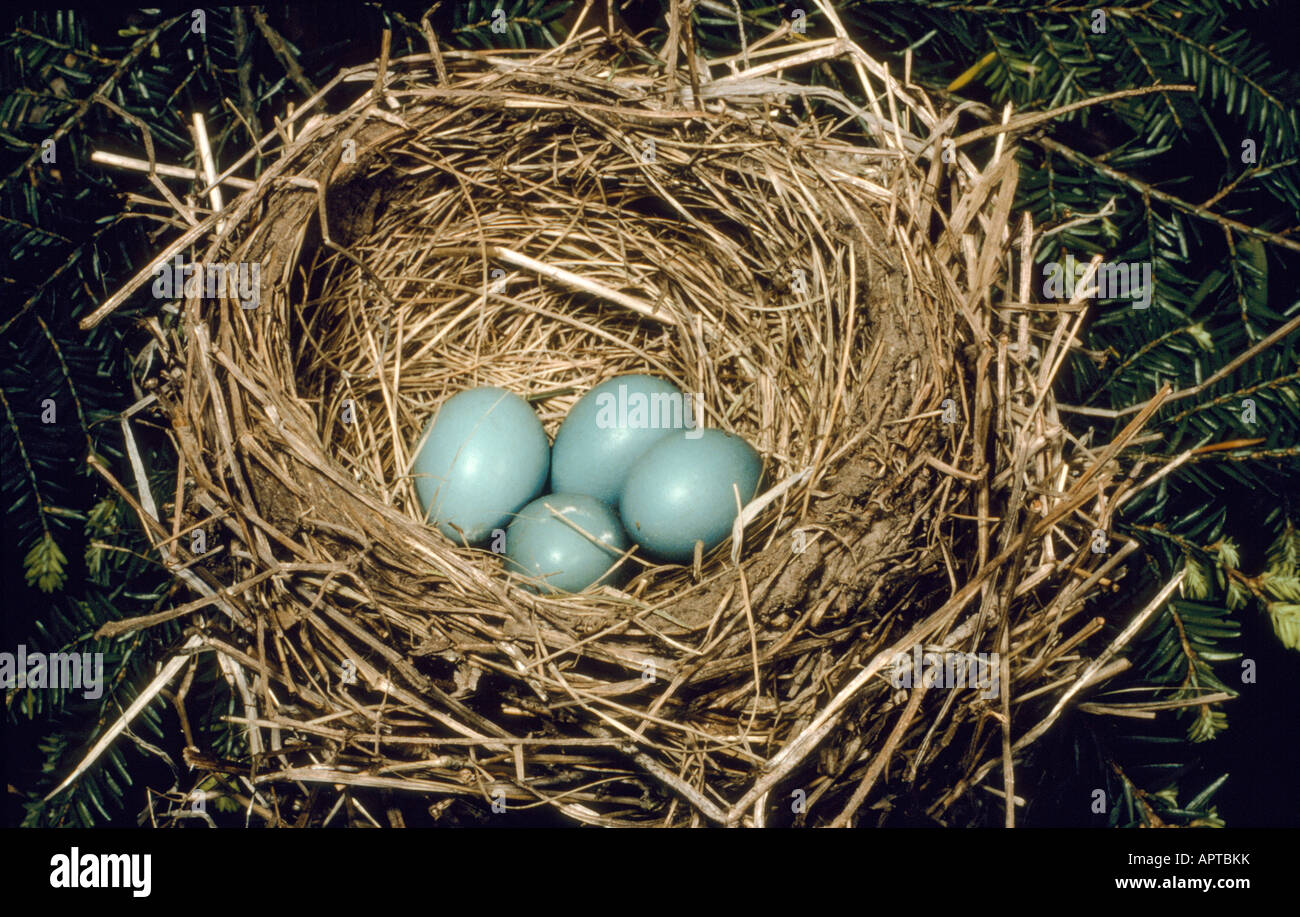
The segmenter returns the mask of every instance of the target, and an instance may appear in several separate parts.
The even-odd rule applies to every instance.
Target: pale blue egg
[[[455,543],[479,544],[491,536],[493,529],[504,528],[513,512],[543,491],[549,470],[550,454],[547,436],[536,414],[524,399],[502,388],[482,387],[461,392],[448,399],[433,418],[412,467],[417,493],[429,521]]]
[[[646,451],[674,430],[682,430],[694,425],[690,401],[677,387],[664,380],[647,375],[629,374],[614,377],[592,388],[571,409],[558,430],[552,452],[552,489],[558,492],[587,494],[612,505],[616,504],[630,468]]]
[[[753,499],[761,477],[762,463],[759,454],[741,437],[714,428],[675,433],[654,445],[635,464],[628,475],[620,501],[620,515],[629,537],[653,555],[667,561],[682,563],[692,561],[696,540],[701,541],[706,552],[729,536],[738,511],[733,485],[738,487],[741,506]]]
[[[607,505],[585,494],[554,493],[534,500],[517,513],[506,532],[506,553],[510,568],[538,582],[545,591],[579,592],[600,579],[620,557],[627,546],[626,537],[617,517]],[[616,577],[616,571],[603,582],[609,582]],[[595,542],[582,533],[590,534]]]

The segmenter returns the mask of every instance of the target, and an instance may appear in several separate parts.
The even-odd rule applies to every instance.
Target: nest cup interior
[[[474,386],[498,385],[531,401],[551,438],[569,409],[592,386],[617,374],[639,372],[664,377],[703,404],[706,425],[743,435],[764,457],[762,492],[832,455],[854,428],[856,376],[872,338],[872,271],[863,234],[880,237],[872,214],[790,168],[802,156],[779,134],[724,123],[707,145],[692,133],[559,111],[433,107],[409,130],[398,130],[367,150],[346,182],[331,188],[327,202],[332,245],[305,246],[292,273],[290,355],[298,396],[315,408],[323,447],[366,489],[419,526],[426,526],[410,475],[413,451],[428,420],[447,397]],[[788,490],[745,529],[743,553],[763,549],[798,515],[807,480]],[[644,600],[673,592],[695,577],[695,570],[634,561],[626,590]],[[472,564],[503,578],[502,562],[487,551],[457,550],[445,539],[448,563]],[[730,555],[730,539],[705,557],[704,575]]]

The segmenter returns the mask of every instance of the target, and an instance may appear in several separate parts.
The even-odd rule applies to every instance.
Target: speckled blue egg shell
[[[649,449],[630,470],[620,501],[620,515],[629,537],[651,554],[668,562],[685,563],[693,559],[695,541],[702,541],[706,552],[724,540],[729,534],[738,511],[732,483],[738,486],[741,506],[754,497],[761,477],[762,464],[759,454],[741,437],[714,428],[674,433]]]
[[[534,500],[517,513],[506,532],[506,552],[509,568],[531,579],[545,591],[579,592],[599,580],[610,582],[614,575],[603,577],[627,547],[627,539],[617,517],[608,505],[586,494],[554,493]],[[564,521],[568,520],[600,542],[594,542]],[[565,518],[557,518],[552,509]]]
[[[446,401],[433,419],[412,466],[417,494],[430,522],[454,542],[483,543],[496,528],[504,528],[513,512],[543,491],[549,470],[550,454],[548,440],[538,417],[522,398],[501,388],[482,387],[460,392]]]
[[[616,504],[631,466],[650,448],[675,430],[685,429],[689,402],[675,385],[649,375],[629,374],[614,377],[592,388],[571,409],[558,430],[552,452],[552,489],[558,492],[587,494],[612,505]]]

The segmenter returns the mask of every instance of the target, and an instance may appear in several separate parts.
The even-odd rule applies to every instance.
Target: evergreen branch
[[[43,319],[37,315],[36,320],[54,352],[58,360],[64,378],[68,385],[83,433],[86,438],[88,452],[94,452],[94,444],[90,437],[90,427],[84,412],[81,400],[78,394],[72,374],[64,357],[62,350]]]
[[[1134,365],[1139,362],[1150,352],[1178,335],[1186,333],[1190,334],[1200,323],[1185,325],[1176,327],[1148,341],[1116,366],[1108,378],[1102,383],[1094,388],[1093,393],[1082,403],[1089,404]]]
[[[1250,324],[1245,294],[1246,285],[1241,275],[1240,265],[1237,256],[1237,248],[1231,231],[1225,227],[1223,231],[1229,251],[1228,259],[1233,281],[1233,289],[1239,307],[1240,317],[1243,324],[1249,329]]]
[[[1245,170],[1235,177],[1231,182],[1200,205],[1204,209],[1208,210],[1236,189],[1237,185],[1244,181],[1262,177],[1271,173],[1296,165],[1300,162],[1300,157],[1293,156],[1275,163],[1271,163],[1267,165],[1259,164],[1252,168]]]
[[[1153,30],[1162,34],[1173,42],[1182,44],[1215,63],[1224,72],[1233,76],[1251,89],[1262,99],[1276,110],[1278,114],[1285,118],[1290,107],[1232,61],[1214,50],[1212,46],[1204,45],[1191,37],[1172,28],[1148,14],[1147,9],[1140,9],[1134,19],[1143,22]],[[1226,77],[1223,83],[1226,92],[1227,84]]]
[[[1217,543],[1207,546],[1199,545],[1186,538],[1171,531],[1164,525],[1159,523],[1152,525],[1133,523],[1129,526],[1134,530],[1157,536],[1170,541],[1177,546],[1186,554],[1196,553],[1211,557],[1217,547]]]
[[[1153,796],[1130,779],[1116,761],[1108,756],[1107,763],[1120,780],[1122,786],[1126,788],[1125,798],[1136,801],[1141,807],[1141,815],[1143,824],[1149,827],[1166,827],[1164,823],[1156,812],[1155,807],[1152,803]]]
[[[1193,92],[1197,87],[1189,84],[1172,84],[1126,89],[1087,98],[1043,112],[1031,112],[1011,118],[1006,123],[994,124],[979,128],[958,136],[953,142],[957,146],[1006,132],[1023,132],[1041,124],[1054,121],[1071,112],[1107,103],[1121,99],[1167,92]]]
[[[46,504],[42,497],[40,488],[19,427],[16,418],[6,397],[2,386],[0,386],[0,404],[4,407],[8,420],[9,426],[14,435],[16,444],[23,462],[36,504],[38,517],[47,539],[52,540],[53,537],[46,519]]]
[[[96,91],[78,102],[75,109],[49,139],[56,143],[61,139],[87,114],[96,96],[109,96],[116,87],[117,82],[145,49],[154,43],[160,34],[181,20],[185,16],[176,16],[156,26],[137,40],[125,57],[120,60],[112,73],[99,87]],[[28,158],[0,182],[0,186],[6,185],[27,171],[42,154],[42,146],[38,143]]]
[[[1034,142],[1076,164],[1089,167],[1113,180],[1126,185],[1144,195],[1168,204],[1184,212],[1294,251],[1300,252],[1300,241],[1261,229],[1221,215],[1156,188],[1145,182],[1117,170],[1048,137],[1036,137]]]
[[[309,98],[317,94],[317,89],[310,79],[305,75],[294,53],[288,43],[269,23],[264,12],[258,7],[253,8],[253,20],[279,60],[281,61],[290,80]]]
[[[21,318],[35,306],[56,281],[60,280],[64,274],[79,263],[85,250],[99,245],[102,238],[125,218],[120,214],[99,226],[84,243],[71,249],[64,262],[46,276],[31,295],[24,302],[0,327],[0,337]],[[146,132],[145,142],[150,142]]]
[[[119,62],[112,59],[103,57],[70,44],[58,41],[35,31],[20,26],[14,28],[14,34],[33,39],[51,47],[88,59],[103,65],[113,65]]]
[[[1147,59],[1131,35],[1125,30],[1120,33],[1123,40],[1128,46],[1134,57],[1139,62],[1146,74],[1146,78],[1150,81],[1158,81],[1156,70]],[[1161,96],[1161,100],[1166,107],[1172,120],[1180,133],[1185,131],[1186,127],[1177,109],[1170,98],[1166,96]]]
[[[1300,457],[1300,445],[1289,447],[1283,447],[1254,451],[1244,454],[1222,454],[1221,450],[1195,454],[1183,460],[1187,464],[1195,464],[1208,461],[1215,462],[1227,462],[1238,463]],[[1147,457],[1155,461],[1175,461],[1180,457],[1160,454],[1152,454]],[[1233,448],[1240,448],[1234,444]]]
[[[1285,387],[1291,382],[1300,383],[1300,371],[1233,391],[1207,401],[1195,405],[1183,411],[1168,420],[1171,425],[1178,426],[1187,418],[1201,412],[1222,406],[1228,402],[1243,398],[1261,391]]]
[[[1046,8],[1040,3],[1022,6],[995,4],[951,3],[944,0],[910,0],[911,5],[922,8],[935,9],[947,12],[1006,15],[1011,14],[1043,14],[1048,13],[1070,15],[1082,13],[1089,14],[1098,7],[1091,5],[1053,5]]]
[[[1300,314],[1292,319],[1221,367],[1209,377],[1196,385],[1180,390],[1169,395],[1165,402],[1170,403],[1197,395],[1229,375],[1245,363],[1300,328]],[[1145,405],[1138,404],[1113,411],[1113,417],[1118,418],[1141,411]]]
[[[71,244],[73,239],[49,229],[19,220],[0,213],[0,221],[11,224],[20,228],[25,232],[42,235],[49,239],[67,244]]]
[[[1186,674],[1175,693],[1175,697],[1188,697],[1193,689],[1200,689],[1197,668],[1198,664],[1205,665],[1200,659],[1199,654],[1192,648],[1182,617],[1177,610],[1176,603],[1170,602],[1168,608],[1170,616],[1176,630],[1181,651],[1186,663]],[[1221,728],[1226,727],[1226,721],[1214,721],[1210,704],[1203,699],[1196,706],[1199,712],[1199,718],[1193,724],[1190,736],[1193,742],[1213,737],[1216,725]]]

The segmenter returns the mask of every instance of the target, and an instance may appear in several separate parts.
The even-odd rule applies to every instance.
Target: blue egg
[[[513,512],[543,491],[549,469],[550,456],[548,440],[538,417],[524,399],[499,387],[482,387],[460,392],[446,401],[432,420],[412,466],[417,494],[430,522],[456,543],[478,544],[486,540],[495,528],[503,528]]]
[[[649,449],[630,470],[620,501],[620,515],[629,536],[654,556],[671,562],[684,563],[692,560],[696,541],[702,541],[704,552],[715,547],[729,535],[738,512],[733,483],[738,487],[741,506],[753,499],[761,477],[762,464],[759,454],[742,438],[715,428],[674,433]]]
[[[579,592],[600,579],[607,583],[617,577],[617,570],[608,577],[602,577],[619,558],[627,546],[626,537],[617,517],[607,505],[585,494],[554,493],[536,499],[520,510],[506,531],[506,552],[509,568],[535,580],[547,591]],[[573,527],[569,521],[597,540],[590,539]]]
[[[571,409],[558,430],[552,452],[552,489],[558,492],[587,494],[612,505],[616,504],[630,468],[646,451],[672,432],[690,428],[695,423],[689,400],[678,388],[667,381],[646,375],[631,374],[614,377],[592,388]]]

